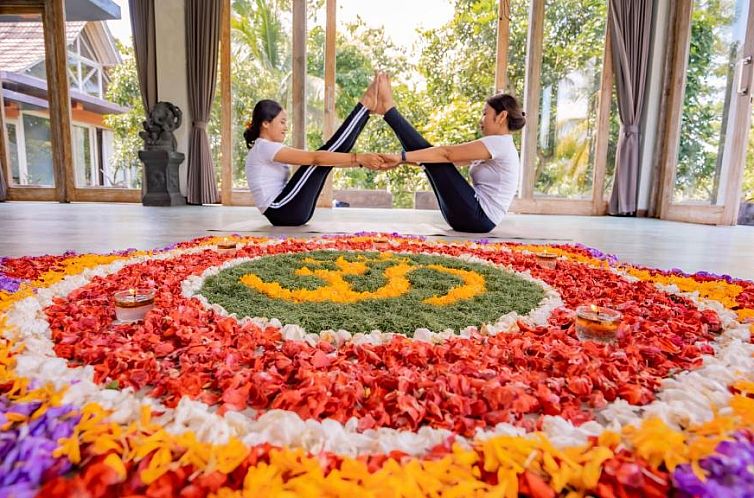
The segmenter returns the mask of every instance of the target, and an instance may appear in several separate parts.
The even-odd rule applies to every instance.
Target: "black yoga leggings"
[[[297,169],[282,191],[264,212],[264,216],[275,226],[299,226],[308,222],[313,215],[317,200],[333,166],[318,166],[306,165]],[[353,110],[331,138],[318,150],[327,150],[333,152],[349,152],[369,119],[369,110],[358,102]]]
[[[456,231],[476,233],[486,233],[494,229],[495,225],[484,212],[476,196],[474,189],[464,178],[452,163],[434,163],[424,165],[424,169],[437,198],[442,215],[448,224]],[[384,119],[393,130],[406,151],[419,150],[433,146],[420,135],[408,121],[394,107],[385,113]]]

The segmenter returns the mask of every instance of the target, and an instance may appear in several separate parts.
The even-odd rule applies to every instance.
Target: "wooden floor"
[[[218,233],[207,231],[249,220],[261,224],[265,221],[255,208],[213,206],[209,207],[192,206],[172,208],[151,208],[133,204],[75,204],[7,202],[0,204],[0,256],[53,254],[71,250],[79,252],[106,252],[128,248],[146,249],[163,247],[177,241]],[[544,237],[582,243],[616,255],[626,261],[664,269],[679,268],[689,272],[704,270],[754,280],[754,227],[714,227],[637,218],[511,215],[501,223],[509,226],[508,234],[524,228],[527,234],[542,233]],[[313,221],[327,222],[329,226],[348,227],[342,231],[353,230],[360,220],[379,221],[386,231],[391,231],[391,222],[426,224],[442,224],[442,217],[435,211],[348,208],[344,209],[319,209]],[[290,230],[295,236],[308,237],[313,235]],[[479,235],[469,235],[469,239],[479,239]],[[281,235],[280,231],[270,231],[275,235]]]

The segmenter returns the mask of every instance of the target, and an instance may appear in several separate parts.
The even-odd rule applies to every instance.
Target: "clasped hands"
[[[393,169],[401,164],[401,154],[389,154],[367,153],[363,154],[358,154],[359,163],[370,170],[383,171]]]

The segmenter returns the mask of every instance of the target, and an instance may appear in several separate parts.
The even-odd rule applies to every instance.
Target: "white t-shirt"
[[[256,206],[263,213],[282,191],[290,176],[290,166],[273,160],[279,149],[284,147],[284,143],[274,142],[260,137],[254,143],[247,155],[245,166],[248,184]]]
[[[476,195],[484,212],[493,223],[499,224],[508,210],[517,190],[520,172],[520,160],[511,135],[491,135],[480,138],[491,155],[491,159],[472,162],[469,172]]]

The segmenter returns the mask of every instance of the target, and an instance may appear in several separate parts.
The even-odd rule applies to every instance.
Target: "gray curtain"
[[[650,36],[652,25],[652,0],[609,0],[608,27],[611,33],[612,53],[617,92],[617,99],[621,125],[616,154],[615,178],[608,211],[612,215],[634,215],[637,210],[638,187],[640,171],[640,131],[639,127],[643,111],[645,90],[649,70]]]
[[[206,128],[210,115],[212,102],[214,97],[217,72],[219,33],[220,27],[221,0],[186,0],[186,34],[188,93],[189,110],[194,119],[189,139],[188,164],[187,200],[189,204],[205,204],[219,202],[214,168]]]
[[[133,39],[136,65],[143,105],[147,116],[157,101],[157,79],[155,25],[154,0],[129,0],[130,17]]]

